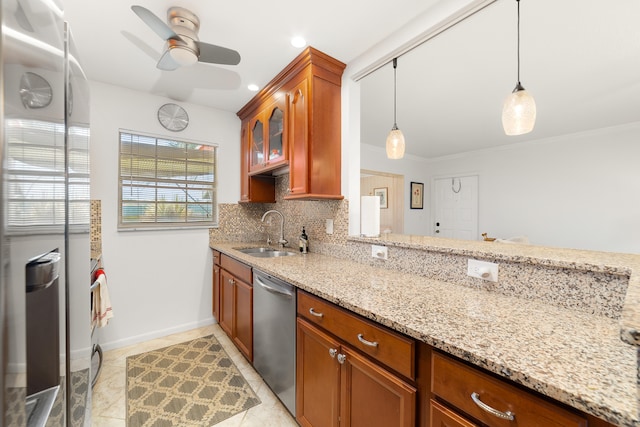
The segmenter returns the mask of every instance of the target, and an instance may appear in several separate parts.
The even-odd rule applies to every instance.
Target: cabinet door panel
[[[266,165],[265,152],[265,128],[263,116],[261,115],[250,122],[250,131],[249,138],[250,144],[249,148],[250,152],[249,165],[250,172],[262,168]]]
[[[243,122],[241,130],[241,150],[240,154],[241,160],[240,174],[241,184],[241,195],[240,202],[247,202],[251,201],[250,193],[249,168],[250,155],[249,138],[250,129],[249,124]]]
[[[233,329],[234,297],[235,288],[234,279],[227,271],[221,269],[220,274],[220,320],[219,318],[220,327],[226,332],[229,337],[233,337]]]
[[[267,158],[269,163],[277,163],[287,159],[287,153],[285,152],[286,144],[285,146],[284,110],[278,102],[276,106],[272,107],[269,112],[268,131],[268,154]]]
[[[249,361],[252,361],[253,337],[253,317],[252,294],[253,290],[252,286],[237,279],[236,281],[235,328],[234,341],[239,349]]]
[[[215,319],[220,323],[220,273],[221,269],[220,269],[219,265],[214,265],[213,269],[212,292],[212,314]]]
[[[299,194],[305,194],[309,191],[308,184],[309,169],[308,148],[308,139],[309,135],[308,120],[308,80],[305,79],[288,93],[289,105],[289,132],[288,136],[290,169],[290,192],[292,195]]]
[[[467,420],[435,401],[431,399],[430,405],[431,423],[431,427],[479,427],[478,425]]]
[[[347,347],[343,347],[341,351],[346,357],[342,370],[342,387],[341,412],[342,426],[357,427],[415,427],[416,399],[416,389],[388,371],[361,356]]]
[[[338,415],[339,407],[340,372],[340,366],[336,359],[330,355],[330,350],[339,351],[339,344],[332,338],[298,317],[297,324],[296,406],[296,418],[302,427],[338,427],[339,423]]]

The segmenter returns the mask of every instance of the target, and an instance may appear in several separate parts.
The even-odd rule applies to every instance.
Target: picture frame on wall
[[[410,188],[411,192],[410,197],[410,209],[423,209],[424,205],[424,184],[417,182],[411,182]]]
[[[380,197],[380,208],[383,209],[387,209],[388,207],[388,187],[383,187],[381,188],[374,188],[374,195]]]

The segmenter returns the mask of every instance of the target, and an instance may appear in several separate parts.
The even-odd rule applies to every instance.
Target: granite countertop
[[[211,247],[318,296],[444,351],[571,406],[620,426],[640,426],[640,409],[637,384],[638,366],[638,348],[620,340],[620,321],[560,308],[537,302],[429,279],[419,276],[373,267],[347,260],[313,253],[277,258],[258,258],[238,252],[236,248],[255,246],[247,243],[212,242]]]

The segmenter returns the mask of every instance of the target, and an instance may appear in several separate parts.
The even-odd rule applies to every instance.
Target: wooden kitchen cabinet
[[[338,342],[327,334],[298,318],[297,335],[296,394],[296,418],[302,427],[337,427],[339,423],[340,373],[340,366],[335,359],[340,346]]]
[[[435,396],[431,403],[431,426],[438,426],[437,422],[447,417],[456,419],[458,424],[454,423],[444,425],[503,427],[512,426],[525,427],[529,426],[582,427],[589,425],[602,425],[596,422],[592,423],[582,414],[566,409],[560,405],[550,402],[524,390],[441,353],[433,351],[432,359],[432,392]],[[512,422],[491,412],[491,408],[503,414],[510,413],[515,418]],[[474,392],[479,403],[474,402],[472,396]],[[446,403],[451,409],[446,409],[440,402]]]
[[[290,187],[285,199],[342,199],[341,189],[341,79],[345,64],[309,46],[298,56],[261,91],[237,113],[242,122],[242,133],[241,180],[242,194],[241,201],[248,202],[260,201],[257,194],[252,194],[253,179],[247,177],[270,176],[278,172],[285,166],[289,167]],[[262,185],[260,192],[266,192],[267,183],[275,189],[275,182],[259,180],[257,185]],[[281,110],[283,114],[280,121]]]
[[[286,85],[287,92],[289,124],[289,175],[290,187],[285,199],[342,199],[341,186],[341,77],[344,66],[326,55],[316,51],[313,58],[318,57],[317,61],[327,61],[324,68],[309,65]]]
[[[253,361],[253,295],[251,267],[221,253],[220,278],[220,297],[219,320],[220,326],[249,361]]]
[[[356,426],[377,427],[415,427],[417,389],[405,379],[381,363],[374,355],[381,349],[377,347],[368,356],[356,349],[359,333],[353,334],[353,340],[344,340],[339,337],[345,330],[338,330],[330,327],[350,320],[354,329],[362,332],[371,323],[347,313],[327,302],[302,292],[298,292],[297,364],[296,417],[300,425],[307,427]],[[317,319],[331,329],[320,329]],[[386,346],[383,335],[379,335],[382,339],[378,346]]]

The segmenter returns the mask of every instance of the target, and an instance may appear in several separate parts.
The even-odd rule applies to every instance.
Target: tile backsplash
[[[210,229],[210,237],[211,241],[266,242],[268,237],[275,243],[279,239],[280,229],[280,218],[276,215],[269,215],[261,222],[262,215],[269,210],[275,209],[282,213],[285,219],[284,228],[285,239],[289,241],[288,247],[298,248],[298,239],[304,226],[310,241],[310,251],[322,253],[331,249],[326,246],[345,245],[348,232],[348,200],[284,200],[289,184],[289,174],[276,177],[276,203],[219,204],[219,227]],[[333,234],[326,234],[325,227],[327,218],[333,221]]]

